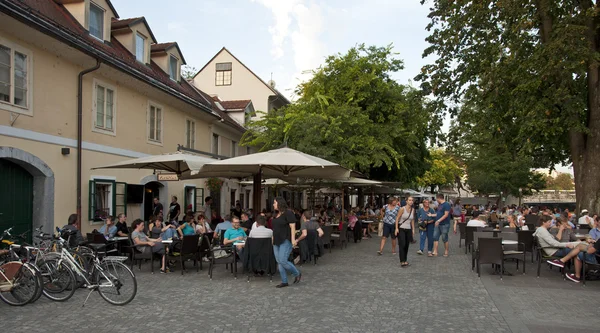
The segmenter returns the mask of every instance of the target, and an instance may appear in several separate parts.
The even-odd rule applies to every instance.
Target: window
[[[196,212],[198,208],[203,207],[205,203],[204,202],[204,188],[197,188],[192,185],[184,185],[184,205],[186,212],[188,205],[192,204],[192,212]]]
[[[136,60],[143,63],[146,63],[145,56],[145,48],[146,38],[138,32],[136,35],[136,43],[135,47],[136,55]]]
[[[219,137],[217,134],[213,134],[212,137],[212,153],[218,155],[219,153]]]
[[[216,80],[215,84],[218,86],[229,85],[231,85],[232,81],[232,63],[217,63],[216,66]]]
[[[115,180],[105,179],[94,179],[89,181],[89,219],[92,221],[103,221],[108,216],[115,216],[117,212],[127,214],[127,207],[126,203],[127,193],[127,184],[122,182],[116,182]]]
[[[195,122],[192,120],[187,119],[189,120],[186,120],[186,143],[185,147],[187,148],[194,149],[195,147]]]
[[[30,60],[29,51],[7,42],[0,40],[0,108],[6,109],[13,112],[23,112],[30,109],[30,70],[29,72]]]
[[[237,143],[235,141],[231,141],[231,157],[236,157],[237,155]]]
[[[163,122],[162,119],[163,115],[162,111],[162,107],[152,103],[149,104],[148,119],[148,141],[155,143],[162,143],[162,126]]]
[[[115,100],[116,98],[115,89],[109,85],[100,82],[94,81],[95,90],[94,105],[94,129],[95,131],[115,133]]]
[[[89,33],[93,36],[103,41],[104,29],[104,10],[100,7],[94,3],[90,3],[89,27]]]
[[[178,59],[172,55],[171,55],[169,59],[169,74],[171,79],[175,81],[177,81],[178,77]]]

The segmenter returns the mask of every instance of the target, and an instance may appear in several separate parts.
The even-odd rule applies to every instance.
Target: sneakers
[[[279,283],[281,284],[274,286],[277,288],[281,288],[288,287],[288,283]]]
[[[548,261],[548,264],[562,268],[564,268],[564,263],[561,261],[557,259],[556,260]]]
[[[580,278],[578,278],[573,274],[566,274],[566,278],[572,281],[573,282],[578,283],[580,282]]]
[[[419,250],[418,249],[417,254],[422,255],[423,255],[423,251]]]

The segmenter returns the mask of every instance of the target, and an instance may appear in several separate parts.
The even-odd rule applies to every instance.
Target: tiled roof
[[[209,95],[201,91],[194,86],[189,83],[188,84],[192,87],[201,95],[208,101],[210,101],[214,112],[223,118],[223,122],[228,125],[242,132],[246,132],[246,128],[244,127],[236,121],[231,118],[227,113],[219,108],[216,104],[216,102],[220,103],[217,98],[215,102],[215,97]]]
[[[221,101],[219,102],[224,109],[229,110],[242,110],[246,108],[251,101],[252,100],[233,100],[231,101]]]
[[[0,4],[0,11],[8,14],[29,24],[35,28],[63,42],[95,57],[100,58],[101,62],[118,69],[168,93],[202,110],[230,121],[236,124],[225,112],[219,112],[211,97],[201,92],[184,80],[179,83],[175,82],[154,62],[149,65],[145,65],[138,62],[133,54],[113,37],[110,43],[105,43],[91,36],[68,11],[67,9],[53,1],[27,0],[2,0]]]
[[[119,29],[130,26],[132,24],[142,19],[142,17],[137,17],[135,18],[120,19],[115,19],[113,18],[111,22],[111,29]]]

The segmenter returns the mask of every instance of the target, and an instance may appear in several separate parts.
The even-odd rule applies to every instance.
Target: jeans
[[[445,243],[449,242],[448,241],[448,235],[450,227],[450,224],[441,224],[434,228],[433,238],[435,241],[439,241],[440,235],[442,236],[442,241]]]
[[[596,264],[598,263],[598,259],[596,255],[594,254],[590,254],[582,252],[581,251],[578,255],[578,259],[587,263]]]
[[[426,237],[427,239],[427,248],[428,252],[432,252],[434,237],[433,239],[435,225],[433,224],[435,223],[428,223],[425,231],[419,231],[420,235],[420,250],[424,252],[425,242]]]
[[[293,263],[289,261],[289,256],[292,250],[292,245],[289,240],[285,240],[282,244],[278,245],[273,245],[274,252],[275,258],[278,264],[278,267],[282,282],[283,283],[288,283],[287,276],[287,271],[291,272],[293,276],[297,277],[300,273],[293,264]]]
[[[390,237],[390,235],[392,239],[396,239],[395,230],[395,226],[396,225],[392,224],[383,223],[383,237],[386,238]]]
[[[406,229],[400,228],[399,231],[398,235],[399,247],[399,254],[400,262],[402,263],[407,262],[407,258],[409,246],[410,244],[410,240],[412,233],[411,229]]]

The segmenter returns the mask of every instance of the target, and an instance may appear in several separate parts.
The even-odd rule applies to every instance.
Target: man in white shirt
[[[256,221],[255,222],[256,226],[251,229],[248,237],[251,238],[272,238],[273,236],[273,232],[272,230],[265,227],[266,222],[266,218],[265,217],[261,215],[262,216],[258,216]]]
[[[582,215],[578,220],[578,225],[582,225],[589,226],[591,230],[592,229],[594,228],[593,224],[593,220],[590,216],[589,218],[589,213],[587,209],[583,209],[581,212],[581,216]]]
[[[212,198],[211,196],[207,196],[205,199],[204,214],[206,221],[210,222],[212,219],[212,213],[211,206],[213,202]]]
[[[479,213],[478,211],[474,211],[473,214],[473,218],[467,223],[467,227],[485,227],[487,226],[485,222],[481,220],[479,220]]]

